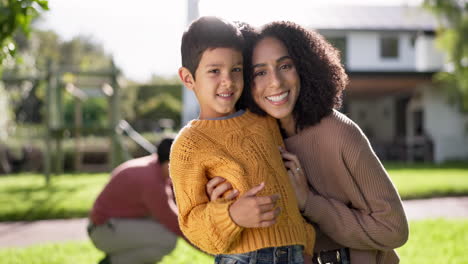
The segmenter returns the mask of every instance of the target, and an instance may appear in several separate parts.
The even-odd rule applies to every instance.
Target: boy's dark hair
[[[248,86],[252,83],[249,81],[252,76],[252,51],[260,35],[256,28],[245,22],[237,21],[233,21],[238,28],[242,34],[244,39],[243,56],[243,64],[244,72],[243,70],[244,82],[244,88],[240,97],[236,104],[236,110],[250,108],[250,106],[255,104],[251,93],[251,90]]]
[[[173,138],[163,138],[158,145],[157,150],[158,160],[160,164],[165,163],[163,162],[169,161],[169,156],[171,147],[174,140]]]
[[[243,45],[243,37],[240,31],[234,24],[219,18],[210,16],[204,16],[192,22],[187,31],[184,32],[182,39],[181,50],[182,62],[182,66],[187,68],[195,79],[195,74],[204,51],[208,49],[221,48],[231,48],[242,51]]]
[[[296,130],[301,130],[307,127],[319,123],[322,118],[330,114],[334,108],[340,108],[342,101],[342,93],[348,82],[348,77],[340,60],[339,52],[317,32],[308,30],[297,24],[292,22],[281,21],[270,23],[264,26],[258,34],[248,33],[252,36],[252,40],[246,41],[244,52],[245,61],[249,63],[244,69],[245,74],[244,91],[249,95],[242,98],[244,102],[252,112],[262,115],[267,115],[255,102],[252,98],[251,92],[253,77],[251,61],[253,49],[260,40],[268,37],[272,37],[281,41],[285,46],[294,63],[300,79],[300,92],[296,103],[293,110],[293,115],[296,122]]]

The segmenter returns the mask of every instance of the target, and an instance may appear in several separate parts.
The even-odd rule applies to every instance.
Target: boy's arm
[[[232,220],[229,214],[229,208],[233,201],[227,201],[223,199],[210,202],[205,190],[207,179],[203,162],[199,157],[201,157],[200,149],[195,142],[182,135],[180,135],[174,143],[171,150],[170,163],[170,174],[173,182],[176,200],[179,211],[179,221],[180,227],[186,237],[195,245],[201,249],[209,253],[214,254],[226,253],[229,249],[234,241],[237,240],[243,229]]]

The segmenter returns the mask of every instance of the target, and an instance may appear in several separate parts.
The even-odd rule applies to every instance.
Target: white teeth
[[[232,95],[232,93],[228,93],[226,94],[218,94],[218,96],[224,97],[228,97]]]
[[[278,102],[282,100],[288,96],[289,92],[288,90],[287,92],[285,92],[281,94],[274,96],[265,97],[267,98],[267,99],[273,102]]]

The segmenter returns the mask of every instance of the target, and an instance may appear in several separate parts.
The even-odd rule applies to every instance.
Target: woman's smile
[[[265,97],[271,103],[275,105],[280,105],[288,101],[289,91],[287,91],[274,95]]]

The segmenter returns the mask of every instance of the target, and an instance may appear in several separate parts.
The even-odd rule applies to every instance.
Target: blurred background
[[[468,195],[468,3],[464,0],[334,0],[246,1],[185,0],[167,1],[136,0],[132,1],[108,0],[0,0],[0,191],[0,221],[11,221],[85,217],[95,196],[107,180],[107,173],[123,161],[154,152],[154,144],[166,134],[176,133],[187,121],[197,117],[198,111],[194,96],[183,87],[177,76],[177,70],[180,66],[180,39],[187,25],[199,16],[214,15],[234,21],[242,21],[258,26],[276,20],[290,20],[320,32],[341,52],[341,59],[350,78],[341,111],[357,123],[368,137],[376,153],[384,163],[404,199],[425,198]],[[467,220],[456,224],[444,221],[415,224],[415,231],[435,226],[458,226],[453,235],[468,230]],[[407,257],[404,263],[431,263],[438,258],[424,258],[411,246],[399,252]],[[467,237],[462,237],[451,245],[453,263],[467,263],[468,258],[457,251],[457,244],[468,244]],[[21,252],[0,250],[0,256],[20,259]],[[99,256],[88,243],[85,247],[92,262]],[[77,246],[72,244],[67,250],[76,250]],[[191,251],[186,244],[181,251]],[[200,256],[202,262],[210,257]]]
[[[107,171],[125,159],[145,154],[141,141],[127,137],[131,128],[153,143],[157,140],[157,133],[175,131],[198,114],[197,104],[193,95],[182,87],[176,72],[180,64],[180,38],[187,24],[200,15],[215,15],[232,20],[245,21],[256,26],[275,20],[291,20],[320,32],[338,49],[351,81],[346,91],[343,111],[364,130],[381,160],[439,162],[450,160],[468,160],[468,121],[466,35],[466,11],[462,6],[465,1],[405,1],[401,0],[371,1],[292,1],[287,9],[278,1],[170,1],[166,2],[138,0],[129,4],[124,1],[50,1],[15,1],[17,16],[1,18],[9,28],[2,32],[2,52],[0,98],[0,173],[30,170],[46,173],[68,171]]]

